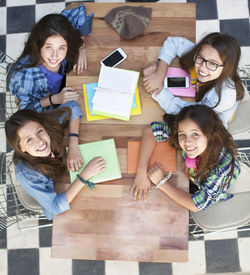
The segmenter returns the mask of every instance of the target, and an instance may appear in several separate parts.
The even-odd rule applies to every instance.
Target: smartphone
[[[189,77],[166,77],[164,80],[164,86],[167,88],[188,88],[189,86]]]
[[[114,67],[121,63],[121,62],[127,58],[127,56],[124,51],[120,48],[117,48],[116,50],[111,53],[105,58],[100,62],[101,64],[109,67]]]

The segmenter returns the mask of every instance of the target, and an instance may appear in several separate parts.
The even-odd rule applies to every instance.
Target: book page
[[[129,116],[129,115],[131,111],[133,100],[134,95],[117,91],[110,91],[108,90],[106,91],[102,89],[100,91],[97,87],[96,90],[94,97],[92,101],[93,105],[93,110],[117,114],[123,116]]]
[[[98,81],[98,87],[113,90],[117,90],[121,92],[131,93],[134,94],[138,80],[139,76],[139,72],[121,69],[102,66],[101,69]]]

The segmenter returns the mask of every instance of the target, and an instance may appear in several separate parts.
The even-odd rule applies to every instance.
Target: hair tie
[[[70,136],[74,137],[78,137],[79,139],[79,134],[75,133],[69,133],[69,137],[72,137]]]
[[[52,94],[50,94],[49,97],[49,101],[51,106],[55,107],[57,105],[53,104],[52,99]]]

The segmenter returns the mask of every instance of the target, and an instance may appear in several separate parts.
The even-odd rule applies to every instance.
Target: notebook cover
[[[152,166],[157,160],[162,165],[164,172],[170,172],[168,171],[176,172],[176,149],[170,146],[169,142],[165,141],[167,142],[157,142],[149,162],[149,166]],[[139,158],[139,153],[141,141],[128,141],[127,158],[127,173],[136,173],[137,171],[138,164]]]
[[[168,69],[167,75],[165,76],[170,77],[189,77],[189,82],[190,84],[188,88],[168,88],[168,89],[172,94],[176,96],[189,97],[195,97],[195,91],[191,83],[191,79],[189,74],[184,70],[180,68],[170,67]]]
[[[92,101],[95,93],[95,89],[93,88],[97,87],[98,82],[93,83],[83,84],[83,92],[84,96],[85,108],[86,113],[87,121],[92,121],[105,119],[109,119],[111,117],[101,115],[97,115],[92,113],[93,104]],[[134,115],[141,114],[141,107],[140,103],[139,94],[138,85],[137,85],[134,97],[131,111],[131,115]]]
[[[90,178],[89,180],[95,183],[98,183],[115,179],[121,178],[120,164],[119,163],[116,150],[114,139],[108,139],[89,143],[79,145],[79,147],[84,163],[82,167],[81,167],[79,171],[75,172],[70,171],[70,179],[72,183],[77,177],[76,175],[80,173],[90,160],[95,157],[102,156],[106,163],[106,166],[104,170],[98,174]]]

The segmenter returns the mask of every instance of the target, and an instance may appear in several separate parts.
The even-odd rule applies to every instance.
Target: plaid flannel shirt
[[[227,193],[227,191],[235,182],[240,173],[240,165],[237,159],[235,162],[234,172],[230,183],[226,187],[224,186],[230,177],[230,173],[232,165],[232,156],[230,153],[226,152],[225,148],[222,148],[218,161],[217,165],[212,168],[207,176],[206,180],[202,181],[195,179],[195,184],[198,186],[199,190],[195,192],[192,196],[192,200],[198,209],[202,210],[206,208],[211,204],[218,202],[220,200],[228,200],[234,196],[231,194]],[[159,142],[167,141],[169,137],[170,133],[170,128],[166,123],[162,122],[153,122],[151,125],[155,140]],[[186,156],[186,152],[182,151],[182,155],[185,161]]]
[[[9,88],[12,94],[18,98],[19,104],[19,108],[23,109],[27,108],[35,110],[39,112],[51,109],[51,106],[43,109],[40,103],[40,99],[45,97],[49,91],[48,81],[46,77],[42,72],[39,67],[22,68],[21,70],[15,70],[12,75],[9,85]],[[93,13],[86,17],[86,13],[84,5],[81,5],[75,9],[65,10],[61,13],[67,18],[74,28],[80,31],[81,35],[88,35],[91,31],[91,25]],[[29,56],[23,57],[25,58],[20,59],[16,66],[17,69],[24,65],[29,63]]]

